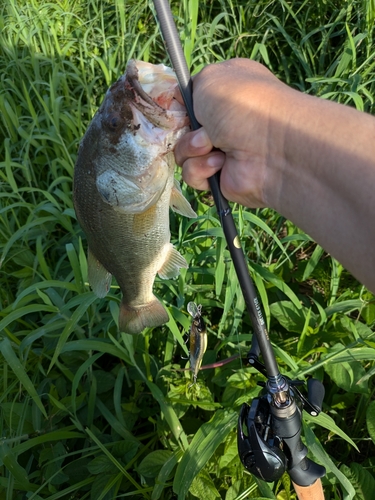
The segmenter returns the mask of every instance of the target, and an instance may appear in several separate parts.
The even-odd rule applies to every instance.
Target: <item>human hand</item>
[[[184,135],[178,142],[175,148],[176,163],[183,167],[183,178],[188,184],[197,189],[209,189],[208,178],[221,169],[220,181],[222,193],[227,199],[251,207],[273,206],[272,200],[277,184],[279,166],[283,162],[284,144],[289,114],[288,109],[295,94],[299,94],[279,81],[272,73],[259,63],[245,59],[234,59],[225,62],[207,66],[193,78],[193,100],[196,117],[202,128]],[[221,151],[211,151],[213,147]]]
[[[193,101],[196,118],[203,128],[185,135],[177,142],[175,149],[176,162],[183,167],[183,179],[195,189],[209,189],[208,178],[221,169],[220,183],[221,191],[227,199],[249,207],[271,207],[298,226],[340,262],[371,290],[375,293],[375,272],[368,271],[375,268],[375,253],[368,250],[375,246],[375,232],[372,228],[375,215],[374,187],[375,183],[375,117],[352,108],[294,90],[282,83],[259,63],[244,59],[234,59],[221,63],[208,66],[193,78]],[[222,151],[211,151],[213,146]],[[348,239],[348,234],[356,236]]]

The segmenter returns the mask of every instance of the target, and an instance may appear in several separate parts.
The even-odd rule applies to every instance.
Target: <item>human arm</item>
[[[175,148],[176,162],[183,166],[183,178],[196,189],[208,189],[207,178],[221,168],[221,190],[226,198],[249,207],[272,207],[305,231],[337,259],[368,287],[375,292],[375,258],[373,250],[375,239],[374,217],[375,213],[375,118],[351,108],[306,95],[283,84],[262,65],[245,59],[236,59],[207,67],[194,78],[193,95],[195,114],[204,129],[184,135]],[[202,147],[194,147],[193,137],[203,139]],[[210,152],[213,145],[226,153]],[[209,158],[216,158],[216,166],[209,166]]]

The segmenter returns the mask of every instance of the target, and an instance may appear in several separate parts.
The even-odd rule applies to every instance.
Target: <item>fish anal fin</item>
[[[121,332],[132,334],[138,334],[148,327],[156,327],[168,322],[169,318],[168,314],[161,302],[155,297],[153,300],[143,306],[133,307],[128,304],[123,300],[120,305],[119,322],[119,328]]]
[[[95,294],[100,298],[102,298],[106,296],[110,288],[112,277],[111,273],[108,272],[100,262],[93,254],[89,247],[88,252],[88,280],[91,287]]]
[[[175,249],[171,243],[169,243],[167,248],[166,255],[164,262],[161,267],[158,271],[158,275],[163,279],[169,279],[178,276],[180,268],[188,268],[188,265],[184,257]]]
[[[179,182],[175,178],[173,187],[171,191],[170,206],[175,212],[187,217],[192,218],[196,218],[197,214],[195,212],[192,208],[190,204],[183,195],[181,189]]]

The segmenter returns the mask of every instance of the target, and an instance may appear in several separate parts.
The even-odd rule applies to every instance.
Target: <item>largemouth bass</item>
[[[188,120],[185,108],[172,97],[177,84],[174,72],[166,66],[131,60],[128,64],[124,75],[110,87],[101,106],[89,126],[81,142],[75,167],[73,195],[77,218],[86,235],[88,242],[88,277],[90,285],[98,297],[104,297],[109,290],[113,274],[123,294],[120,306],[119,330],[133,334],[139,333],[147,327],[156,327],[168,321],[168,315],[162,304],[154,295],[152,290],[156,273],[162,278],[172,278],[178,275],[180,268],[187,267],[186,261],[170,243],[169,208],[188,217],[197,217],[189,203],[183,196],[179,185],[174,178],[175,163],[173,149],[178,138],[188,131]]]

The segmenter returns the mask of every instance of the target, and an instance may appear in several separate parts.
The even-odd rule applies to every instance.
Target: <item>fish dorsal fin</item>
[[[89,283],[91,287],[95,294],[100,298],[102,298],[106,296],[110,288],[112,276],[104,267],[100,262],[93,254],[89,247],[88,252],[88,277]]]
[[[170,205],[172,210],[184,216],[191,218],[195,218],[198,216],[192,208],[190,204],[183,195],[181,189],[179,182],[174,178],[174,185],[171,192]]]
[[[184,257],[172,246],[169,242],[165,260],[162,266],[158,271],[158,275],[163,279],[168,279],[176,277],[179,273],[180,268],[188,268],[188,265]]]

